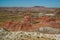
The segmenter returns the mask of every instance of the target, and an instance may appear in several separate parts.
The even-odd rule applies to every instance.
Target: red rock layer
[[[51,27],[56,28],[60,28],[60,18],[50,18],[49,16],[45,16],[38,18],[34,18],[31,20],[32,19],[28,16],[26,16],[23,18],[25,19],[19,22],[9,21],[5,22],[3,26],[2,27],[10,31],[18,31],[22,30],[29,31],[34,31],[34,30],[39,28],[42,27]],[[36,22],[39,22],[35,24],[33,24],[29,23],[32,21],[32,20]]]

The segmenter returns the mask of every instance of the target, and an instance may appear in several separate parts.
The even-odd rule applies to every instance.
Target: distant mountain
[[[48,13],[52,12],[50,13],[55,12],[56,8],[50,8],[42,6],[35,6],[33,7],[0,7],[0,11],[7,11],[18,12],[16,11],[21,12],[27,12],[31,13],[33,12],[36,13],[34,12],[38,13],[42,12],[46,13]]]
[[[41,6],[33,6],[36,7],[41,8],[45,8],[47,7]]]

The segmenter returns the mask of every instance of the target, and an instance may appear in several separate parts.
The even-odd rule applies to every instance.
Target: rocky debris
[[[60,33],[60,29],[49,27],[41,27],[35,30],[36,31],[43,33],[47,33],[50,34],[48,33],[53,34],[59,34]]]
[[[54,40],[52,39],[57,40],[59,40],[60,38],[59,39],[60,35],[58,34],[51,34],[53,35],[49,34],[45,34],[38,32],[29,32],[21,31],[13,32],[9,31],[11,32],[4,31],[3,33],[3,30],[0,34],[0,40],[23,40],[21,39],[26,40]],[[56,39],[56,37],[57,37],[57,38]]]

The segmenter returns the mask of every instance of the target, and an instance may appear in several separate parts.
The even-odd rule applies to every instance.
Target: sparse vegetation
[[[37,32],[25,32],[25,31],[13,32],[13,31],[10,31],[10,32],[5,30],[1,28],[0,28],[0,40],[56,40],[51,37],[52,38],[44,37],[44,36],[39,37],[40,36],[40,33],[39,34],[37,34]],[[2,33],[3,35],[1,35]],[[36,35],[39,35],[39,36]],[[32,35],[32,34],[34,34]],[[2,30],[1,29],[2,29]],[[35,33],[36,33],[36,34]],[[43,35],[44,35],[44,34]]]

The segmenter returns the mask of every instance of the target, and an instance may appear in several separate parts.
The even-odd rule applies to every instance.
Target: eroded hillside
[[[48,27],[60,29],[60,15],[59,17],[60,13],[60,8],[54,8],[40,7],[37,6],[33,7],[0,7],[0,26],[10,31],[18,31],[22,30],[27,31],[36,31],[38,28],[43,27]],[[59,32],[60,32],[60,31],[59,30]]]

